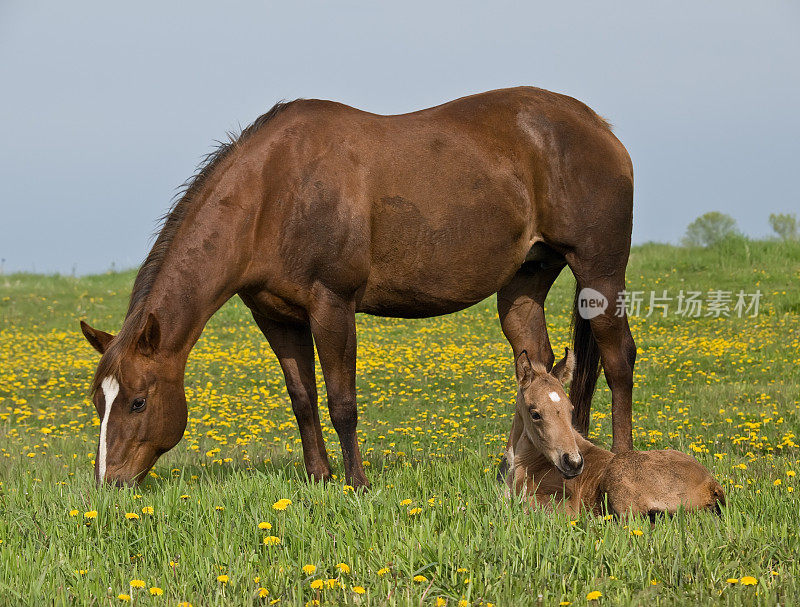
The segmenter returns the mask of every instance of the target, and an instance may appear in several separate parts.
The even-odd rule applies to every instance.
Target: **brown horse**
[[[523,87],[477,94],[422,111],[396,116],[378,116],[330,101],[302,100],[276,105],[233,141],[214,152],[170,212],[134,283],[127,315],[117,337],[81,324],[86,338],[102,355],[93,383],[93,400],[102,421],[96,468],[96,479],[124,484],[138,479],[183,436],[187,415],[183,378],[188,355],[209,318],[233,295],[241,296],[278,358],[299,426],[307,472],[314,479],[329,478],[330,469],[319,421],[314,366],[315,344],[326,383],[331,420],[340,440],[347,483],[366,486],[356,433],[356,312],[399,317],[427,317],[461,310],[497,292],[502,328],[516,355],[525,350],[548,368],[553,361],[543,310],[545,295],[567,263],[581,286],[596,289],[613,303],[624,286],[632,223],[633,174],[629,156],[604,120],[576,99],[539,89]],[[631,449],[631,393],[635,348],[626,319],[611,309],[588,321],[576,316],[575,345],[580,358],[573,390],[577,428],[587,431],[591,398],[602,361],[612,393],[614,448]]]
[[[516,407],[510,442],[498,480],[506,482],[510,493],[527,498],[530,505],[563,510],[571,515],[577,515],[583,508],[598,514],[607,511],[616,515],[632,514],[654,516],[660,513],[675,513],[681,508],[689,510],[710,510],[717,513],[725,502],[724,490],[705,468],[691,456],[674,450],[630,451],[614,454],[593,444],[578,433],[571,425],[572,405],[561,385],[570,381],[574,366],[573,353],[567,350],[564,358],[549,372],[539,363],[532,363],[523,351],[515,362],[518,387]]]

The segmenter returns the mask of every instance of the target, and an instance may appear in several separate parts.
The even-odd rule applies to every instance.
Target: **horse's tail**
[[[600,370],[600,350],[591,328],[590,321],[582,317],[579,312],[579,297],[580,287],[576,284],[572,321],[573,341],[575,360],[575,367],[569,393],[570,399],[574,407],[573,418],[573,424],[580,433],[586,436],[589,429],[591,400],[595,389]]]

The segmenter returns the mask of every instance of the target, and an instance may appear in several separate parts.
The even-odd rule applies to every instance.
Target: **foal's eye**
[[[535,410],[531,410],[530,415],[531,413],[531,418],[535,421],[537,421],[541,419],[541,416],[539,412]]]
[[[140,411],[145,407],[146,403],[146,399],[142,397],[134,399],[131,405],[131,411],[135,412]]]

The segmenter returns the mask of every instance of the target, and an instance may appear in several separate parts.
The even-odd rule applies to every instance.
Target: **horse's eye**
[[[535,410],[531,410],[530,415],[531,413],[531,418],[535,421],[537,421],[541,419],[541,416],[539,412]]]
[[[131,411],[141,411],[145,407],[146,403],[146,399],[142,397],[143,398],[138,398],[134,399],[131,405]]]

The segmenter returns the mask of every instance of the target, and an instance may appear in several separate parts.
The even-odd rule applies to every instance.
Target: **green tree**
[[[735,220],[730,216],[721,212],[713,211],[700,216],[688,225],[686,233],[681,242],[686,246],[711,246],[730,236],[738,234]]]
[[[781,239],[786,241],[798,239],[798,224],[796,216],[793,214],[770,214],[769,218],[769,222],[772,228],[778,235]]]

